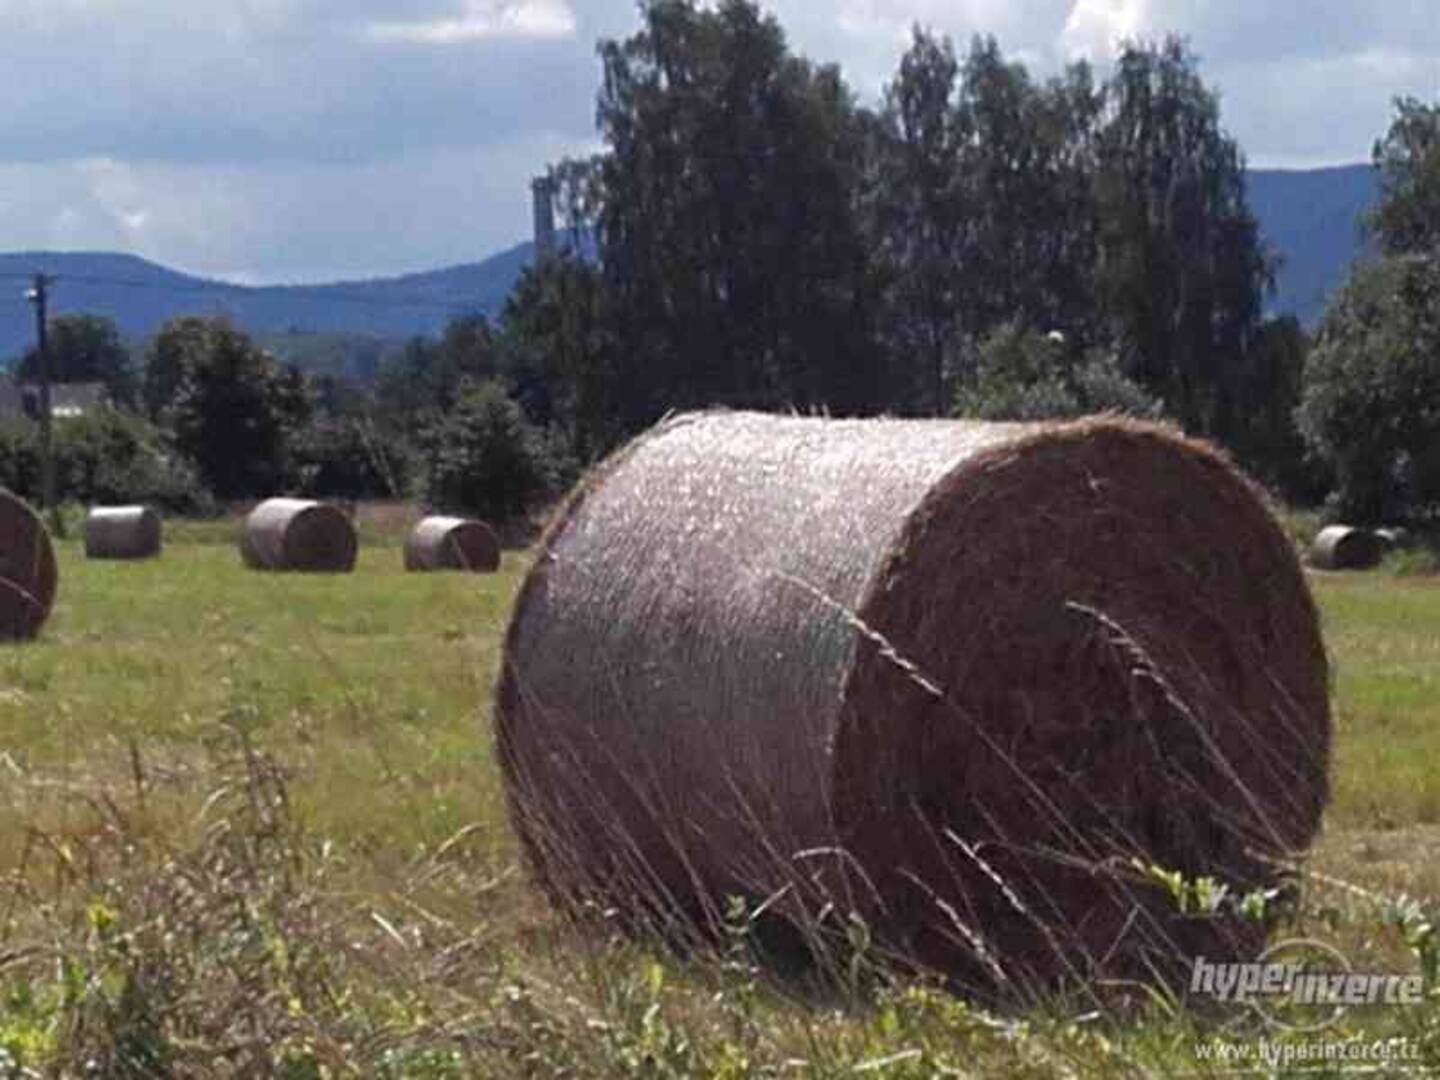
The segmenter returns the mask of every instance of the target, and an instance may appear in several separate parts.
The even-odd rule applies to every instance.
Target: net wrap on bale
[[[159,555],[162,544],[162,524],[159,516],[151,507],[138,506],[92,507],[87,514],[83,529],[85,554],[89,558],[114,559],[146,558]]]
[[[33,637],[49,616],[57,591],[58,573],[51,538],[39,517],[24,501],[0,488],[0,640],[15,640]]]
[[[480,521],[449,516],[429,516],[419,521],[407,538],[404,550],[404,565],[407,570],[421,571],[451,569],[478,572],[491,572],[498,568],[500,561],[500,544],[492,528]]]
[[[720,412],[680,416],[639,438],[595,472],[549,530],[514,609],[497,696],[497,739],[517,832],[542,884],[565,902],[594,898],[633,920],[717,924],[729,895],[747,896],[812,937],[845,911],[861,914],[889,950],[983,992],[1174,972],[1192,956],[1245,952],[1259,943],[1253,923],[1182,917],[1136,866],[1154,866],[1249,887],[1274,881],[1273,857],[1306,847],[1326,799],[1329,727],[1326,663],[1314,609],[1292,549],[1256,490],[1213,451],[1158,427],[1104,419],[1037,427],[957,421],[837,420]]]
[[[353,524],[344,512],[331,504],[295,498],[271,498],[257,505],[243,521],[240,537],[240,551],[245,565],[258,569],[327,572],[350,572],[354,567],[358,546]]]

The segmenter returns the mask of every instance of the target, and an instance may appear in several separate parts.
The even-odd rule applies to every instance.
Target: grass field
[[[242,570],[224,525],[173,526],[163,559],[139,564],[85,562],[73,540],[61,543],[61,598],[38,643],[0,648],[0,1075],[33,1075],[760,1076],[1112,1075],[1222,1071],[1196,1045],[1265,1034],[1248,1012],[1200,1020],[1156,998],[1127,1020],[1040,1012],[1022,1019],[991,1017],[926,986],[892,985],[862,970],[832,1001],[795,1001],[752,968],[742,942],[706,964],[654,956],[640,946],[582,936],[552,916],[519,867],[491,754],[487,699],[510,602],[528,563],[525,553],[507,553],[499,575],[404,575],[392,521],[369,522],[357,572],[347,577],[267,575]],[[1405,1037],[1428,1065],[1440,1068],[1440,964],[1430,924],[1440,907],[1440,581],[1379,573],[1314,578],[1336,671],[1335,794],[1300,918],[1342,946],[1358,970],[1427,971],[1430,1007],[1348,1017],[1328,1038]]]

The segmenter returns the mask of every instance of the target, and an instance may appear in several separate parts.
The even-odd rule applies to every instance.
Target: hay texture
[[[1301,851],[1311,840],[1327,798],[1329,723],[1326,661],[1313,605],[1292,548],[1257,491],[1212,450],[1157,427],[1103,419],[1046,427],[945,421],[845,420],[708,412],[678,417],[634,441],[579,489],[546,537],[516,604],[497,690],[496,733],[516,827],[540,882],[562,902],[595,900],[631,921],[715,925],[730,895],[745,896],[812,942],[856,911],[896,957],[945,972],[961,987],[1004,994],[1060,984],[1095,985],[1100,976],[1188,978],[1190,957],[1254,951],[1262,933],[1238,919],[1186,917],[1136,862],[1248,888],[1276,880],[1270,857]]]
[[[477,572],[494,572],[500,562],[500,544],[492,528],[480,521],[448,516],[430,516],[421,520],[408,536],[404,548],[404,566],[409,571],[459,570]]]
[[[84,525],[84,549],[87,558],[106,559],[135,559],[159,556],[162,545],[162,523],[158,514],[149,507],[138,506],[92,507],[87,514]]]
[[[271,498],[257,505],[243,521],[239,549],[246,565],[256,569],[324,572],[348,572],[353,569],[357,553],[357,539],[351,519],[336,506],[315,501],[289,498]]]
[[[1331,525],[1321,530],[1312,544],[1308,556],[1309,564],[1320,569],[1334,570],[1371,568],[1379,563],[1387,546],[1384,540],[1376,533],[1366,529],[1343,525]]]
[[[57,567],[50,535],[38,516],[23,500],[0,488],[0,640],[15,640],[31,638],[38,632],[50,613],[57,589]]]

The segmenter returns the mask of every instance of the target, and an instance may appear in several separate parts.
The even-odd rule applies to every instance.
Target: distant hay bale
[[[1407,548],[1413,544],[1413,537],[1410,530],[1402,526],[1394,526],[1375,529],[1375,535],[1385,550],[1395,550]]]
[[[1385,542],[1375,533],[1367,529],[1343,525],[1331,525],[1321,530],[1310,547],[1308,558],[1309,564],[1317,568],[1332,570],[1370,568],[1379,563],[1385,551]]]
[[[160,554],[162,543],[162,524],[159,515],[150,507],[136,505],[132,506],[92,507],[87,514],[84,525],[84,548],[87,558],[108,559],[131,559],[152,557]]]
[[[498,568],[500,561],[500,544],[492,528],[481,521],[447,516],[430,516],[421,520],[410,533],[404,547],[404,566],[409,571],[428,571],[450,569],[490,573]]]
[[[48,617],[56,594],[58,575],[53,548],[49,534],[39,517],[23,500],[0,488],[0,641],[33,638]]]
[[[1326,803],[1330,729],[1326,661],[1315,610],[1292,548],[1257,490],[1211,449],[1156,426],[1104,419],[1049,426],[946,421],[835,420],[718,412],[679,416],[636,440],[593,474],[546,534],[514,610],[495,699],[497,742],[513,818],[529,862],[552,898],[618,912],[628,924],[716,928],[732,894],[764,902],[779,931],[812,943],[843,933],[845,912],[859,912],[887,950],[986,995],[1117,978],[1188,977],[1190,958],[1245,954],[1261,947],[1263,928],[1223,912],[1211,919],[1182,914],[1145,867],[1215,878],[1239,890],[1276,884],[1275,859],[1305,849]]]
[[[356,534],[350,518],[335,506],[317,501],[289,498],[271,498],[257,505],[244,520],[240,538],[240,551],[246,565],[258,569],[327,572],[348,572],[353,569],[357,553]]]

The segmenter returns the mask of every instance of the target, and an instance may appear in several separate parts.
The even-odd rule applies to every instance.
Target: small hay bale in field
[[[498,568],[500,561],[500,548],[498,538],[492,529],[482,521],[446,516],[430,516],[421,520],[408,536],[404,548],[404,564],[407,571],[426,571],[450,569],[480,572],[492,572]]]
[[[1406,548],[1412,545],[1413,537],[1409,529],[1402,526],[1386,527],[1375,530],[1375,536],[1383,546],[1384,550],[1397,550]]]
[[[44,623],[53,606],[58,580],[57,566],[50,537],[38,515],[23,501],[6,490],[0,489],[0,640],[15,640],[33,637]]]
[[[1186,916],[1137,864],[1252,888],[1276,883],[1274,859],[1306,848],[1328,796],[1327,666],[1314,607],[1291,545],[1257,490],[1212,449],[1157,427],[1105,419],[1050,426],[902,420],[836,420],[722,412],[681,416],[636,439],[579,488],[544,539],[515,606],[496,695],[497,742],[513,818],[529,861],[549,893],[564,904],[593,899],[631,924],[715,928],[731,894],[764,900],[784,931],[820,942],[854,910],[893,954],[948,973],[958,986],[1001,996],[1059,984],[1095,986],[1103,977],[1188,979],[1190,958],[1253,953],[1265,934],[1251,921]]]
[[[162,524],[159,515],[148,506],[92,507],[87,514],[84,525],[84,549],[87,558],[108,559],[130,559],[151,557],[160,554],[162,543]]]
[[[1313,542],[1308,555],[1309,564],[1317,568],[1332,570],[1370,568],[1379,563],[1384,553],[1385,544],[1377,534],[1367,529],[1343,525],[1331,525],[1321,530]]]
[[[327,503],[293,498],[271,498],[257,505],[244,520],[240,538],[241,555],[246,565],[256,569],[331,572],[349,572],[354,568],[357,552],[357,538],[352,522],[340,509]]]

